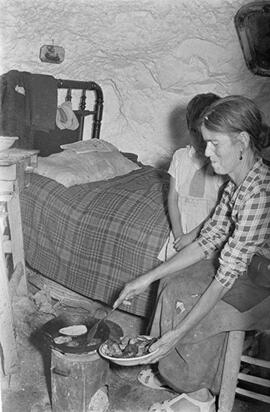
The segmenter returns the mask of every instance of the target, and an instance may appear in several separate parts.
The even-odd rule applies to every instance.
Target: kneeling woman
[[[229,181],[225,188],[221,199],[212,216],[205,224],[196,240],[176,254],[171,259],[126,285],[114,305],[116,305],[141,293],[153,282],[161,279],[156,308],[153,318],[151,334],[159,337],[158,341],[151,346],[152,356],[146,363],[158,363],[159,376],[170,387],[180,393],[188,393],[188,396],[180,396],[166,404],[176,411],[181,411],[183,403],[189,402],[206,411],[214,411],[214,394],[219,393],[227,331],[235,329],[249,329],[249,316],[252,324],[252,311],[263,302],[269,302],[270,280],[261,273],[255,278],[251,262],[255,255],[270,259],[270,169],[263,162],[259,154],[262,142],[262,121],[260,111],[251,100],[241,96],[229,96],[219,100],[209,107],[201,120],[201,131],[206,144],[206,154],[217,174],[229,176]],[[152,406],[152,411],[163,410],[160,404]],[[212,258],[213,252],[218,254],[217,260]]]

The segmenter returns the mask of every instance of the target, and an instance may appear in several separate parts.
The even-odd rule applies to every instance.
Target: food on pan
[[[66,344],[72,341],[72,337],[68,336],[58,336],[54,338],[54,342],[57,344]]]
[[[121,338],[119,343],[110,339],[105,342],[103,346],[103,350],[105,355],[112,357],[119,358],[129,358],[140,357],[149,353],[149,348],[156,338],[150,338],[145,336],[131,337],[126,336]]]
[[[90,342],[88,342],[86,346],[100,345],[102,341],[102,339],[100,338],[91,338]]]
[[[59,333],[64,334],[62,335],[73,336],[79,336],[85,334],[87,331],[87,327],[84,325],[74,325],[70,326],[59,329]]]
[[[77,341],[72,340],[72,341],[67,343],[66,346],[69,347],[79,347],[80,343]]]

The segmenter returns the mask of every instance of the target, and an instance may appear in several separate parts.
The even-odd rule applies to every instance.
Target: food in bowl
[[[104,354],[111,357],[118,358],[134,358],[143,356],[149,353],[149,348],[156,340],[156,338],[152,338],[144,335],[140,335],[136,337],[131,337],[127,336],[125,337],[121,337],[119,342],[109,339],[104,343],[102,349]]]

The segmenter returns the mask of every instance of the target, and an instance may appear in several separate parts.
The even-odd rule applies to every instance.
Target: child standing
[[[219,190],[221,186],[225,181],[224,177],[215,174],[209,161],[204,155],[205,147],[205,143],[201,134],[199,121],[201,115],[208,106],[220,98],[213,93],[197,94],[188,104],[186,115],[187,124],[190,135],[190,145],[184,148],[178,149],[174,154],[168,172],[170,175],[170,186],[168,198],[168,207],[171,226],[171,232],[158,257],[162,261],[166,260],[195,239],[199,233],[204,221],[208,218],[217,203]]]

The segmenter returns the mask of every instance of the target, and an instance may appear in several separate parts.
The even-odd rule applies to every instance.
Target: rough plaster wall
[[[269,97],[270,79],[253,75],[246,67],[234,25],[233,18],[238,9],[249,1],[236,0],[125,0],[0,0],[1,14],[0,18],[1,54],[1,73],[14,69],[54,75],[56,77],[83,80],[94,80],[102,86],[105,98],[104,117],[102,128],[102,138],[112,142],[122,149],[138,153],[141,160],[147,163],[158,165],[167,161],[175,148],[186,144],[185,107],[190,98],[197,93],[211,91],[222,95],[240,93],[256,99],[270,123]],[[54,44],[63,46],[66,52],[65,60],[61,65],[42,63],[39,58],[40,45],[52,43],[53,38]]]

